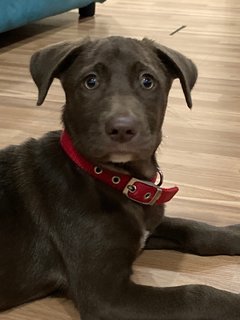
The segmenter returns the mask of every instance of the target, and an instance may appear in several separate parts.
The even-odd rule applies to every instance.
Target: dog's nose
[[[135,118],[134,118],[130,116],[123,116],[119,117],[116,117],[112,118],[107,121],[105,129],[108,136],[113,140],[119,142],[127,142],[131,140],[137,134],[138,130],[138,124]]]

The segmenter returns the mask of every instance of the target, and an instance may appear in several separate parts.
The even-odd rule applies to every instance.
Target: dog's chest
[[[140,250],[144,248],[146,241],[150,234],[151,233],[147,230],[144,230],[141,238],[140,239]]]
[[[144,226],[142,230],[142,235],[140,239],[140,250],[143,249],[148,238],[153,232],[157,226],[158,226],[162,219],[164,211],[164,207],[162,206],[158,206],[160,207],[149,207],[145,209],[144,220]]]

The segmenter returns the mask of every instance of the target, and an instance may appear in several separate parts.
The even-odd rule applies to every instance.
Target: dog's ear
[[[30,71],[33,79],[38,88],[38,96],[37,105],[41,105],[43,103],[54,78],[59,78],[62,72],[70,66],[81,50],[81,47],[91,40],[85,38],[85,40],[76,42],[63,42],[52,45],[35,52],[31,58],[30,65]]]
[[[189,59],[180,53],[167,47],[158,44],[148,39],[143,39],[143,43],[153,48],[157,55],[161,61],[166,67],[168,71],[172,75],[173,79],[179,78],[185,97],[188,107],[191,108],[192,106],[191,91],[197,79],[198,72],[196,67],[194,63]]]

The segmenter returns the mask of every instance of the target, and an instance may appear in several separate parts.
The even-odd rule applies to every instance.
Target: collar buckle
[[[163,189],[151,182],[141,180],[134,178],[132,178],[127,184],[122,192],[125,195],[130,199],[138,203],[146,205],[153,205],[158,201],[161,196],[162,192],[162,190]]]

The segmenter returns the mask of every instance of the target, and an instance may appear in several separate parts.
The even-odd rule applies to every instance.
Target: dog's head
[[[187,104],[191,108],[192,104],[190,92],[197,78],[197,70],[193,62],[181,54],[147,39],[140,40],[120,37],[111,37],[93,41],[87,39],[81,42],[59,43],[36,52],[31,58],[31,74],[39,90],[38,105],[42,104],[47,94],[49,88],[54,78],[59,78],[61,82],[66,95],[66,102],[63,113],[63,122],[74,143],[77,150],[96,163],[117,162],[129,162],[144,161],[151,158],[161,141],[161,129],[167,104],[168,94],[173,80],[179,77]]]

